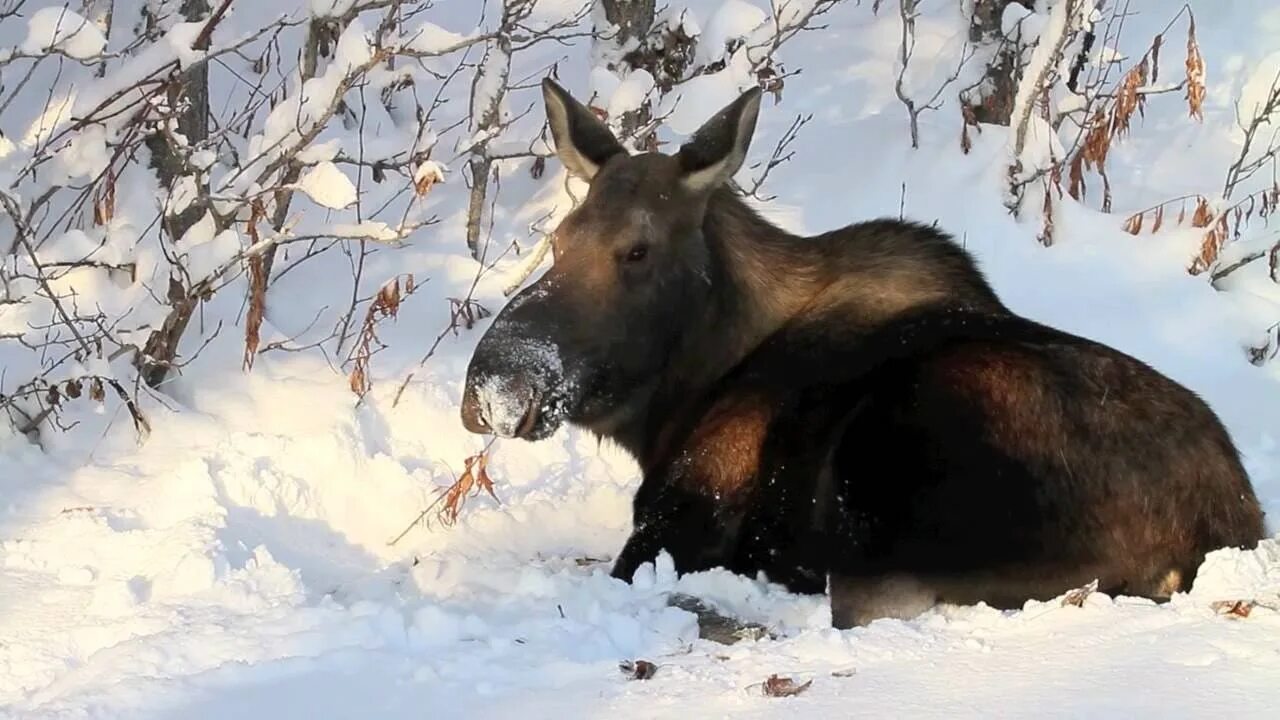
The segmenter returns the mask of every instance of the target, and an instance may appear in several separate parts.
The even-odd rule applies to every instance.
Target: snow
[[[343,209],[356,201],[356,188],[349,178],[332,162],[325,161],[316,164],[301,177],[298,184],[299,188],[318,204],[333,209]]]
[[[310,0],[309,5],[310,11],[313,17],[320,18],[335,18],[343,16],[347,13],[355,6],[357,0]]]
[[[466,35],[447,30],[431,22],[424,22],[414,26],[409,33],[405,46],[413,50],[424,53],[442,53],[458,47],[476,35],[474,32]]]
[[[763,23],[768,17],[766,11],[760,6],[741,0],[725,0],[710,18],[700,37],[695,56],[695,62],[709,64],[724,58],[727,44],[731,41],[742,39]]]
[[[441,183],[445,181],[446,167],[442,164],[438,162],[429,160],[420,163],[414,171],[413,179],[415,184],[421,184],[426,182],[437,183]]]
[[[206,23],[202,22],[176,23],[166,32],[165,40],[171,48],[181,67],[185,68],[204,59],[206,51],[198,50],[193,47],[204,28]]]
[[[177,243],[179,253],[185,257],[185,264],[193,281],[198,281],[208,277],[238,253],[241,249],[240,239],[235,229],[229,228],[218,231],[212,213],[206,212],[183,236]]]
[[[649,72],[641,68],[628,74],[617,87],[611,95],[607,109],[609,116],[615,118],[620,116],[624,113],[638,109],[645,101],[655,87],[655,80]]]
[[[332,226],[332,234],[336,237],[371,239],[386,242],[398,242],[401,238],[401,233],[392,228],[384,222],[378,221],[364,221],[359,223],[339,223]]]
[[[57,51],[77,59],[85,60],[101,55],[106,46],[106,37],[97,26],[66,7],[43,7],[33,13],[29,18],[27,35],[21,46],[21,51],[26,54],[37,55]]]
[[[1026,142],[1023,147],[1016,147],[1016,134],[1011,135],[1010,151],[1014,161],[1019,164],[1018,180],[1028,177],[1035,171],[1049,166],[1053,158],[1062,158],[1064,153],[1051,138],[1053,134],[1047,123],[1029,106],[1036,101],[1035,94],[1042,91],[1039,83],[1048,79],[1058,68],[1050,68],[1060,47],[1064,46],[1066,36],[1093,12],[1092,0],[1079,0],[1074,6],[1070,0],[1058,0],[1051,8],[1044,27],[1035,35],[1036,41],[1029,60],[1023,72],[1023,78],[1016,89],[1011,116],[1016,124],[1027,118]],[[1024,38],[1030,37],[1024,27]]]
[[[497,498],[468,496],[455,523],[411,522],[491,439],[466,433],[458,418],[464,371],[489,317],[450,330],[451,300],[469,296],[495,312],[530,252],[530,227],[564,215],[571,202],[554,157],[535,180],[527,158],[499,164],[490,258],[516,241],[520,245],[481,276],[464,248],[466,182],[449,183],[417,198],[409,182],[460,165],[445,152],[417,165],[415,152],[465,137],[471,73],[464,73],[442,93],[449,101],[423,126],[400,127],[378,101],[382,78],[344,94],[349,106],[369,105],[365,144],[414,173],[360,178],[361,210],[353,208],[357,168],[332,162],[359,151],[358,135],[336,118],[298,159],[309,166],[298,184],[320,207],[295,199],[289,232],[306,237],[379,237],[354,283],[352,242],[302,263],[313,244],[279,245],[276,267],[295,265],[269,291],[260,342],[282,345],[243,369],[247,278],[236,274],[194,314],[179,368],[160,390],[137,393],[153,432],[141,439],[112,391],[65,405],[66,431],[46,431],[36,445],[0,421],[0,718],[304,718],[993,717],[1273,717],[1280,698],[1280,536],[1251,551],[1219,550],[1207,558],[1191,591],[1164,605],[1093,593],[1079,608],[1048,601],[1005,612],[982,606],[936,608],[916,618],[836,632],[824,597],[791,595],[762,580],[715,571],[676,578],[667,557],[640,568],[631,585],[609,578],[609,566],[628,534],[639,469],[620,449],[569,428],[537,443],[500,439],[487,451]],[[1009,129],[985,126],[964,155],[953,91],[941,94],[941,109],[921,115],[921,148],[912,151],[894,88],[900,26],[892,4],[843,3],[778,53],[790,75],[780,103],[765,101],[747,165],[764,161],[797,114],[814,114],[769,180],[761,212],[796,232],[822,232],[865,217],[906,215],[948,229],[973,253],[1009,306],[1034,318],[1112,344],[1148,362],[1206,398],[1233,434],[1276,535],[1280,529],[1280,397],[1280,364],[1249,365],[1242,351],[1280,318],[1280,295],[1262,265],[1234,274],[1221,292],[1184,270],[1203,235],[1185,227],[1131,236],[1120,229],[1125,213],[1186,192],[1216,192],[1239,147],[1235,100],[1256,102],[1273,68],[1280,13],[1269,0],[1243,0],[1229,8],[1196,0],[1197,30],[1210,72],[1204,122],[1190,122],[1178,93],[1150,97],[1141,126],[1111,148],[1115,216],[1065,198],[1056,209],[1057,243],[1040,247],[1034,213],[1012,218],[1002,204],[1009,158]],[[161,203],[185,209],[201,190],[190,178],[163,188],[144,167],[119,178],[116,217],[106,225],[56,226],[37,251],[40,262],[136,263],[134,271],[76,270],[56,286],[79,312],[122,319],[121,337],[140,346],[165,317],[161,296],[176,253],[197,280],[245,249],[242,207],[232,230],[206,216],[175,244],[152,224]],[[221,149],[197,154],[217,196],[256,192],[258,175],[328,109],[345,71],[369,60],[370,25],[352,24],[312,81],[300,85],[292,66],[302,25],[280,35],[280,58],[261,91],[277,93],[245,138],[227,133],[247,171],[238,175]],[[31,151],[119,86],[173,60],[182,48],[167,41],[114,61],[104,81],[72,62],[55,85],[52,60],[0,120],[13,144],[0,166],[7,187]],[[586,41],[572,38],[497,58],[524,87],[510,94],[508,119],[534,108],[494,142],[520,150],[543,131],[537,80],[550,66],[575,93],[593,85]],[[310,347],[340,326],[355,295],[357,326],[373,292],[408,272],[419,286],[393,319],[380,320],[369,371],[373,389],[360,400],[349,389],[348,343]],[[661,137],[665,152],[755,80],[741,51],[721,70],[686,81],[656,111],[676,111]],[[922,3],[911,88],[927,95],[954,67],[965,32],[953,3]],[[0,302],[0,392],[8,392],[40,360],[6,335],[37,342],[50,321],[48,304]],[[752,32],[770,5],[764,0],[674,2],[668,14],[718,37]],[[667,603],[678,591],[769,629],[773,636],[726,646],[698,639],[694,616]],[[40,166],[39,183],[100,169],[119,127],[108,122],[57,141],[57,166]],[[1173,13],[1156,0],[1135,0],[1117,51],[1136,58]],[[232,6],[230,37],[273,11],[339,13],[349,2]],[[52,375],[132,378],[129,354],[67,362]],[[475,3],[438,3],[411,21],[413,27],[475,27]],[[216,107],[243,108],[255,90],[215,66]],[[427,105],[451,66],[403,63]],[[629,107],[646,80],[634,73],[611,84],[597,107]],[[814,684],[791,699],[761,697],[757,684],[774,673]],[[497,384],[484,390],[499,423],[515,424],[525,409]],[[652,680],[627,681],[617,663],[639,658],[659,665]],[[1042,163],[1049,133],[1037,117],[1026,163]],[[4,277],[19,285],[31,269],[22,254],[6,256]],[[558,373],[566,369],[553,347],[520,348]],[[1257,601],[1247,618],[1220,614],[1215,602]],[[1171,32],[1161,82],[1182,71]],[[1051,31],[1043,2],[1023,26]],[[1262,227],[1230,252],[1259,247],[1268,234]],[[224,62],[256,84],[246,62],[228,56]],[[14,196],[37,197],[44,185],[20,184]],[[396,228],[435,218],[400,241]]]

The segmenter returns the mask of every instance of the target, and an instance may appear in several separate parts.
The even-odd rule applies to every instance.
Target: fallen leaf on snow
[[[797,684],[792,678],[786,677],[780,677],[775,673],[762,683],[762,693],[767,696],[776,697],[784,697],[797,695],[807,690],[813,681],[811,680],[807,681],[802,684]]]
[[[1224,600],[1212,602],[1211,607],[1217,614],[1231,617],[1248,618],[1255,604],[1255,601],[1243,600]]]
[[[633,661],[627,660],[619,663],[619,668],[629,680],[646,680],[652,678],[656,672],[657,666],[651,662],[644,660],[637,660]]]
[[[1086,598],[1093,593],[1097,591],[1099,583],[1097,579],[1095,579],[1084,586],[1072,590],[1066,593],[1061,604],[1063,608],[1069,605],[1077,607],[1082,607]]]

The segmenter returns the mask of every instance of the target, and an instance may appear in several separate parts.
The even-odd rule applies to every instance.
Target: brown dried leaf
[[[253,370],[253,359],[257,354],[257,349],[261,340],[262,320],[266,314],[266,267],[261,255],[254,254],[248,258],[248,313],[244,319],[244,357],[242,364],[244,370]],[[255,199],[250,206],[246,231],[254,245],[261,242],[262,238],[256,224],[266,217],[266,211],[261,201]]]
[[[1216,261],[1226,240],[1229,230],[1226,217],[1224,214],[1206,235],[1202,243],[1200,252],[1193,262],[1188,271],[1193,275],[1197,275],[1209,269]]]
[[[1255,601],[1249,600],[1224,600],[1212,602],[1211,607],[1217,614],[1233,618],[1246,618],[1250,616],[1252,610],[1256,605]]]
[[[797,684],[792,678],[786,677],[780,677],[775,673],[762,683],[762,694],[773,697],[785,697],[797,695],[805,691],[812,685],[812,680],[807,681],[802,684]]]
[[[116,177],[113,169],[109,167],[95,193],[94,206],[94,223],[99,226],[108,224],[114,218],[116,194]]]
[[[653,677],[657,670],[657,666],[651,662],[644,660],[627,660],[619,663],[619,670],[626,676],[628,680],[647,680]]]
[[[1185,62],[1186,76],[1186,97],[1189,109],[1189,115],[1198,120],[1202,120],[1202,105],[1207,93],[1204,82],[1205,66],[1196,38],[1194,14],[1191,13],[1187,41],[1187,54]]]
[[[105,393],[103,384],[100,378],[94,378],[90,385],[90,398],[95,401],[100,402],[104,401],[105,397]]]
[[[1201,197],[1198,202],[1193,215],[1191,223],[1193,227],[1199,228],[1208,227],[1215,217],[1206,198]]]
[[[264,261],[261,255],[256,254],[248,258],[249,278],[249,304],[245,327],[245,346],[243,358],[243,369],[247,371],[251,370],[260,344],[260,331],[264,319],[267,284]]]
[[[1140,108],[1145,98],[1138,93],[1138,89],[1145,83],[1147,73],[1146,58],[1140,64],[1132,69],[1124,76],[1118,89],[1115,103],[1112,110],[1111,127],[1111,135],[1122,135],[1128,133],[1132,114]]]
[[[1088,596],[1096,592],[1099,586],[1099,582],[1096,578],[1089,583],[1081,587],[1073,589],[1065,594],[1061,602],[1062,607],[1072,606],[1077,607],[1083,607],[1084,602]]]
[[[46,396],[46,402],[53,407],[58,407],[61,402],[61,396],[58,390],[57,386],[50,386],[47,391]]]
[[[352,391],[362,398],[372,386],[368,370],[370,360],[374,352],[374,342],[385,348],[377,338],[377,325],[380,318],[396,317],[404,297],[413,292],[417,286],[412,275],[407,274],[403,294],[400,276],[396,276],[382,286],[372,300],[367,310],[352,353],[353,369],[349,378]]]
[[[1070,164],[1069,177],[1070,182],[1068,192],[1074,200],[1081,201],[1085,195],[1086,188],[1083,177],[1083,172],[1084,152],[1078,152]]]
[[[487,472],[487,453],[483,451],[466,459],[464,473],[449,488],[445,489],[443,503],[438,515],[441,522],[447,526],[454,524],[468,495],[476,495],[482,490],[488,493],[496,502],[500,502],[495,493],[493,483]]]
[[[367,380],[364,368],[359,362],[353,369],[349,376],[349,385],[352,391],[359,396],[365,395],[371,387]]]
[[[1129,217],[1124,224],[1124,230],[1130,234],[1134,235],[1138,235],[1142,229],[1143,221],[1143,213],[1140,212]]]
[[[419,177],[414,181],[415,194],[419,197],[423,197],[427,195],[437,181],[437,177],[434,173],[428,172],[426,173],[421,173]]]
[[[1156,233],[1162,228],[1164,213],[1163,204],[1157,208],[1150,232],[1152,233]]]
[[[1047,183],[1045,186],[1043,202],[1043,221],[1042,230],[1038,238],[1043,246],[1048,247],[1052,245],[1054,241],[1054,223],[1051,186]]]
[[[69,381],[65,384],[64,391],[66,396],[72,399],[78,399],[81,395],[82,386],[80,379],[74,379]]]

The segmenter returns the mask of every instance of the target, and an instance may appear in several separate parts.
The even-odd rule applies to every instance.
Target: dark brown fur
[[[710,120],[677,155],[627,155],[588,112],[553,84],[546,85],[547,108],[558,151],[571,171],[590,181],[590,192],[555,233],[555,266],[501,311],[472,357],[462,415],[469,429],[540,439],[568,421],[617,441],[634,455],[645,475],[635,498],[635,530],[615,562],[614,575],[624,579],[665,549],[681,573],[719,566],[751,576],[761,572],[797,591],[820,592],[831,585],[834,623],[842,627],[918,610],[938,601],[1016,607],[1029,598],[1047,599],[1096,578],[1103,590],[1159,598],[1189,587],[1206,552],[1225,546],[1253,546],[1264,534],[1262,514],[1231,440],[1213,412],[1193,393],[1124,352],[1018,317],[1002,304],[969,255],[939,230],[907,221],[875,220],[802,239],[767,223],[723,185],[744,157],[760,94],[751,92]],[[489,412],[494,401],[523,403],[524,418]]]

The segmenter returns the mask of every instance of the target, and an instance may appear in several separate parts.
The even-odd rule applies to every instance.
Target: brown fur
[[[756,397],[729,398],[713,407],[703,421],[699,423],[683,446],[682,456],[689,467],[684,477],[696,480],[696,484],[689,489],[711,495],[726,502],[736,502],[745,499],[759,469],[762,449],[773,415],[770,409]]]

